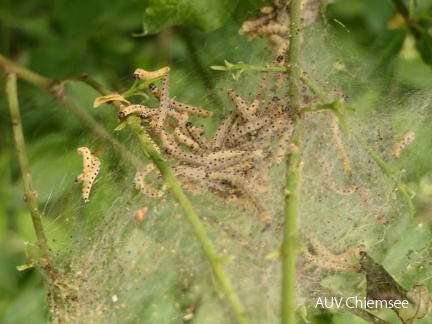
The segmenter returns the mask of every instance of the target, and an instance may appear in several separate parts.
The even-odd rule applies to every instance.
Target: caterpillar
[[[276,54],[277,56],[285,54],[289,45],[289,41],[276,34],[272,34],[268,36],[270,42],[275,46],[276,50]]]
[[[88,202],[91,188],[94,182],[96,177],[99,172],[101,163],[99,159],[91,153],[90,158],[92,162],[90,169],[86,172],[84,172],[76,179],[80,178],[79,182],[80,181],[83,180],[82,195],[82,196],[85,202]],[[81,150],[84,154],[83,153],[84,160],[88,157],[87,155],[89,151],[87,148],[79,148],[82,149],[87,149],[85,150]]]
[[[209,178],[215,180],[223,181],[227,181],[231,183],[235,186],[240,190],[245,193],[258,212],[261,220],[265,225],[265,229],[269,227],[271,224],[272,219],[270,215],[262,202],[259,198],[259,196],[249,181],[243,178],[242,178],[235,174],[223,172],[213,172],[209,174]]]
[[[164,67],[155,71],[147,71],[143,69],[140,68],[136,69],[133,75],[134,75],[134,79],[139,79],[145,81],[151,80],[162,76],[170,71],[170,68],[168,67]]]
[[[253,159],[248,159],[242,162],[226,168],[224,171],[230,173],[236,174],[240,174],[244,175],[254,167],[254,164]]]
[[[130,114],[134,113],[138,113],[140,115],[146,115],[153,113],[154,110],[147,107],[143,105],[130,105],[128,106],[123,108],[118,114],[119,118],[123,118]]]
[[[180,144],[183,144],[190,148],[191,150],[196,151],[200,151],[201,149],[198,143],[191,138],[186,135],[177,127],[176,126],[173,133],[175,137]]]
[[[257,116],[251,112],[249,108],[241,97],[237,94],[231,89],[228,89],[227,92],[231,99],[234,103],[237,111],[240,113],[243,118],[249,121],[257,120]]]
[[[264,127],[259,130],[257,136],[260,139],[268,139],[278,135],[286,131],[292,130],[294,125],[292,120],[290,119],[278,118],[268,125],[268,127]]]
[[[156,169],[156,166],[153,164],[147,164],[142,171],[138,171],[136,174],[134,181],[135,187],[139,188],[142,193],[150,197],[156,198],[159,197],[163,196],[164,192],[163,190],[158,190],[154,188],[147,184],[146,180],[145,182],[145,177],[150,173]]]
[[[209,150],[211,146],[208,141],[205,137],[204,135],[205,131],[203,128],[198,127],[194,125],[190,122],[189,122],[185,124],[188,131],[188,132],[191,136],[200,146],[203,150]]]
[[[146,131],[144,131],[143,134],[153,146],[156,151],[160,154],[161,153],[160,150],[159,146],[158,146]]]
[[[395,144],[392,151],[392,155],[396,158],[399,158],[401,151],[409,145],[415,138],[415,133],[412,131],[406,131],[402,136]]]
[[[268,16],[264,16],[266,17],[261,17],[255,20],[252,20],[244,22],[240,28],[238,32],[241,35],[243,35],[251,32],[254,31],[261,26],[263,26],[272,18]]]
[[[156,133],[159,133],[162,129],[164,125],[168,113],[169,103],[169,75],[170,74],[166,73],[163,75],[162,84],[162,91],[160,97],[160,103],[159,112],[156,123],[155,128]]]
[[[285,131],[282,135],[278,140],[276,147],[274,150],[268,157],[265,164],[262,166],[265,168],[271,168],[272,166],[280,164],[285,156],[288,149],[290,143],[290,139],[293,132],[293,128],[288,129],[290,130]]]
[[[342,160],[343,165],[346,173],[350,173],[352,169],[351,170],[351,165],[349,157],[346,151],[339,133],[339,120],[333,113],[332,115],[331,128],[333,135],[333,140],[336,144],[336,148]]]
[[[172,99],[170,99],[169,102],[169,107],[181,113],[187,113],[194,116],[203,117],[209,117],[213,115],[213,112],[202,109],[201,108],[185,104]],[[156,99],[160,100],[161,96],[160,92],[156,85],[152,83],[152,84],[149,85],[149,88]]]
[[[79,147],[77,150],[78,154],[83,156],[83,171],[77,178],[76,176],[75,182],[79,182],[83,180],[87,175],[90,171],[91,167],[93,163],[93,158],[92,154],[88,148],[86,147]]]
[[[334,270],[344,272],[350,272],[359,273],[360,269],[354,265],[346,264],[337,261],[333,259],[328,260],[319,256],[311,254],[310,252],[306,250],[303,253],[308,261],[318,267],[324,269]]]
[[[288,34],[289,30],[288,26],[281,24],[276,23],[273,23],[258,27],[255,31],[257,34],[262,35],[281,34],[285,36]]]
[[[251,133],[267,125],[271,122],[271,118],[265,117],[264,118],[249,122],[239,127],[238,128],[236,132],[238,137],[239,136],[243,136],[247,134]]]
[[[234,165],[244,162],[245,160],[252,159],[262,158],[263,154],[263,150],[257,150],[252,152],[244,151],[246,152],[236,151],[225,151],[215,152],[210,154],[205,157],[208,162],[206,165],[207,170],[212,171],[216,171],[223,170]]]
[[[307,260],[312,263],[321,268],[347,272],[360,272],[359,267],[345,263],[354,257],[360,255],[358,254],[362,251],[362,247],[356,247],[348,250],[344,253],[336,255],[331,252],[317,239],[313,236],[309,236],[308,239],[309,246],[312,248],[315,254],[310,253],[308,250],[304,251]]]
[[[359,187],[357,187],[356,192],[361,198],[365,204],[366,206],[371,212],[374,216],[376,220],[385,226],[389,224],[389,220],[387,216],[385,215],[380,211],[378,206],[374,202],[372,197],[366,189]]]
[[[331,172],[332,174],[332,168],[331,166],[325,158],[318,153],[316,151],[314,154],[320,166],[323,173],[325,179],[326,185],[329,189],[338,194],[346,196],[351,195],[355,193],[357,188],[354,184],[352,184],[346,187],[343,187],[335,184],[332,177]]]
[[[212,141],[212,148],[215,152],[216,151],[223,149],[224,147],[223,143],[229,132],[235,120],[238,116],[235,112],[230,112],[225,118],[219,126],[214,135]]]
[[[173,145],[173,141],[170,140],[168,135],[163,129],[160,134],[160,138],[164,147],[165,147],[165,152],[171,155],[181,161],[193,164],[194,165],[199,165],[203,166],[208,164],[208,161],[201,156],[189,152],[185,152],[181,150],[177,147]]]

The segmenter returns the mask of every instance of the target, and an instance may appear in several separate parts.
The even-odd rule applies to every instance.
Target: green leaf
[[[419,38],[416,41],[416,47],[420,54],[424,62],[429,65],[432,65],[432,36],[426,31],[421,29]]]
[[[200,0],[150,0],[144,11],[143,20],[143,30],[141,34],[134,34],[134,36],[142,36],[157,33],[167,27],[179,25],[192,27],[207,32],[219,28],[226,22],[233,12],[238,4],[239,0],[208,1]]]
[[[369,72],[370,74],[374,74],[378,71],[388,71],[389,66],[392,64],[393,60],[399,53],[402,48],[407,32],[407,28],[399,28],[401,29],[388,30],[382,33],[375,41],[372,46],[371,51],[371,62]]]

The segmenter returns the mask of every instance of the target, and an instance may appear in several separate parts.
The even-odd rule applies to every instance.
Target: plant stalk
[[[222,264],[221,260],[207,235],[203,226],[198,216],[195,212],[189,200],[182,190],[180,182],[175,177],[170,169],[145,135],[145,130],[139,125],[140,121],[137,117],[129,116],[127,120],[128,125],[140,142],[145,153],[149,155],[152,160],[159,170],[165,181],[172,191],[175,197],[181,206],[201,245],[209,261],[215,276],[230,303],[238,323],[249,323],[244,307],[235,291],[233,286]]]
[[[295,311],[297,307],[296,298],[296,259],[298,247],[297,228],[297,220],[299,212],[299,195],[301,175],[301,148],[303,132],[303,123],[300,114],[299,94],[300,94],[298,82],[301,76],[300,55],[300,34],[301,30],[300,17],[300,0],[292,0],[289,7],[290,11],[290,44],[288,52],[289,62],[291,67],[288,75],[289,95],[293,112],[294,131],[291,140],[290,149],[287,155],[286,164],[285,209],[284,207],[283,239],[281,248],[282,266],[282,287],[281,310],[281,323],[286,324],[292,324],[296,322]]]
[[[51,252],[49,248],[42,221],[42,215],[39,210],[36,199],[37,193],[33,186],[25,144],[20,115],[17,91],[17,83],[16,72],[9,71],[6,76],[6,90],[8,101],[12,124],[14,138],[24,186],[25,194],[25,200],[27,201],[38,243],[41,253],[41,255],[48,263],[51,259]]]

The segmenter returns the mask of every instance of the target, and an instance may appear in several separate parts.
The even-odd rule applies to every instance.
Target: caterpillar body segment
[[[252,113],[250,109],[242,98],[231,89],[228,89],[227,92],[231,99],[234,103],[236,109],[244,119],[249,121],[253,121],[257,119],[257,116],[253,113]]]
[[[185,104],[172,99],[170,99],[169,102],[169,108],[173,109],[181,113],[187,113],[193,116],[204,117],[209,117],[213,115],[213,112],[202,109],[201,108],[190,105]],[[149,88],[156,99],[160,100],[161,96],[161,94],[159,90],[155,84],[150,84]]]
[[[215,180],[223,181],[227,181],[231,183],[238,188],[248,196],[248,198],[257,210],[262,221],[265,224],[266,228],[271,225],[272,219],[268,211],[263,203],[259,198],[258,194],[255,190],[253,186],[248,180],[241,177],[235,174],[223,172],[213,172],[209,174],[209,178]]]
[[[212,147],[213,151],[218,151],[224,148],[224,142],[234,122],[238,116],[235,112],[230,112],[224,119],[219,126],[214,135],[212,141]]]
[[[165,123],[166,118],[168,114],[169,102],[169,75],[170,74],[166,73],[163,75],[162,84],[162,91],[160,96],[160,100],[159,115],[158,113],[155,129],[156,133],[159,133],[162,129]]]
[[[173,133],[176,139],[179,143],[179,144],[183,144],[188,147],[193,151],[199,152],[200,150],[201,152],[201,148],[199,144],[191,138],[183,133],[178,127],[176,127]]]
[[[332,115],[331,128],[333,136],[333,140],[336,145],[336,148],[342,160],[343,165],[346,173],[350,173],[352,169],[351,170],[351,165],[350,160],[347,153],[340,136],[339,127],[339,120],[334,114],[330,114]]]
[[[288,34],[289,32],[289,28],[287,25],[276,23],[271,23],[266,25],[258,27],[254,32],[259,35],[265,35],[280,34],[283,36]]]
[[[93,163],[93,157],[91,151],[86,147],[81,147],[77,149],[78,154],[83,156],[83,174],[87,174],[90,170]]]
[[[366,206],[373,215],[378,222],[385,226],[389,224],[389,218],[381,212],[381,211],[374,201],[373,198],[367,190],[363,188],[359,187],[357,187],[356,192],[361,198],[365,204]]]
[[[77,149],[78,154],[83,155],[83,171],[77,178],[76,176],[75,182],[83,182],[82,193],[82,197],[85,202],[88,202],[91,188],[100,169],[101,161],[86,147],[81,147]]]
[[[346,263],[355,257],[362,251],[362,247],[355,247],[348,250],[344,253],[340,254],[334,254],[327,249],[320,241],[313,236],[308,236],[308,243],[315,253],[313,254],[307,250],[304,253],[308,261],[321,268],[325,269],[329,269],[346,272],[360,272],[360,267],[352,265]]]
[[[151,109],[143,105],[129,105],[131,106],[124,107],[118,114],[120,118],[123,118],[130,114],[136,113],[140,115],[144,115],[146,116],[151,114],[155,112],[155,110],[153,109]]]
[[[211,145],[207,139],[204,135],[205,133],[204,129],[196,126],[189,122],[186,126],[187,129],[192,138],[197,142],[204,151],[206,151],[210,150],[211,146]]]
[[[400,155],[402,150],[408,146],[415,138],[415,133],[412,131],[406,131],[402,136],[395,144],[392,151],[392,154],[395,158],[399,158]]]
[[[88,174],[87,173],[83,179],[82,196],[85,202],[88,202],[89,200],[90,191],[98,173],[99,173],[100,168],[101,164],[100,160],[95,156],[92,153],[93,162],[90,170]]]
[[[256,30],[260,27],[263,26],[270,21],[271,17],[269,16],[265,16],[255,20],[247,21],[243,23],[238,32],[241,36],[242,35],[252,32]]]
[[[344,187],[336,184],[335,183],[332,176],[332,167],[326,159],[318,153],[316,151],[314,154],[320,166],[325,179],[326,185],[328,188],[337,194],[347,196],[351,195],[355,193],[357,188],[354,184],[349,185]]]
[[[164,193],[164,191],[163,190],[159,190],[151,186],[146,182],[145,177],[156,169],[155,165],[151,163],[151,164],[146,165],[143,170],[137,172],[134,181],[135,187],[139,188],[142,193],[150,197],[155,198],[162,197]]]

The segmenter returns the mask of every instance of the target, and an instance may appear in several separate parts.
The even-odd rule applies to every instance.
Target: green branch
[[[253,65],[247,64],[240,62],[236,64],[231,63],[225,60],[224,63],[226,64],[223,66],[211,66],[210,68],[214,70],[225,71],[237,71],[234,77],[236,79],[238,79],[241,74],[246,71],[270,72],[286,72],[289,70],[285,67],[281,67],[266,65],[268,66],[263,66]]]
[[[230,303],[236,317],[238,323],[247,323],[249,322],[246,316],[245,309],[236,293],[228,276],[222,264],[221,260],[206,233],[205,230],[193,208],[189,200],[182,190],[181,185],[165,162],[144,133],[144,128],[140,126],[140,121],[137,117],[129,116],[126,121],[128,125],[140,142],[144,151],[152,160],[157,167],[164,179],[166,183],[172,191],[175,197],[181,206],[201,245],[210,263],[216,278]]]
[[[368,152],[378,165],[385,176],[388,177],[397,185],[398,189],[402,194],[407,202],[410,211],[410,215],[413,217],[416,211],[412,200],[413,192],[405,183],[398,178],[395,174],[399,174],[403,171],[391,167],[372,149],[360,135],[355,132],[353,132],[354,135]]]
[[[299,212],[299,196],[301,176],[301,150],[303,131],[303,122],[300,115],[300,110],[299,97],[300,91],[298,83],[301,76],[300,57],[300,0],[292,0],[289,7],[290,11],[290,44],[288,53],[290,68],[290,72],[288,76],[289,92],[289,96],[293,110],[294,131],[291,140],[290,149],[286,161],[285,209],[284,210],[283,239],[281,248],[282,266],[282,288],[281,311],[281,322],[285,324],[292,324],[296,322],[295,315],[295,311],[297,307],[296,296],[296,258],[298,247],[297,220]]]
[[[41,254],[47,263],[51,261],[51,252],[49,248],[42,221],[42,216],[38,208],[36,197],[36,192],[33,186],[30,171],[29,164],[22,127],[17,93],[16,72],[9,71],[6,76],[6,90],[8,101],[12,124],[14,138],[23,181],[26,199],[31,216]]]

